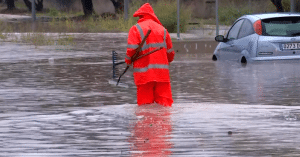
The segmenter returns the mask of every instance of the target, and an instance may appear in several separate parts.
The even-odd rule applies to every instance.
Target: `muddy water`
[[[113,156],[263,156],[299,156],[300,139],[298,135],[300,112],[298,92],[300,74],[298,69],[299,63],[295,61],[258,62],[244,66],[238,63],[226,62],[211,62],[211,52],[177,53],[176,57],[170,68],[171,73],[173,97],[175,102],[172,108],[165,108],[154,104],[140,107],[136,106],[136,90],[133,85],[132,70],[122,78],[122,82],[133,86],[129,88],[114,87],[107,82],[112,76],[111,47],[115,48],[119,54],[120,60],[124,57],[125,38],[106,37],[82,38],[76,47],[65,49],[55,47],[40,47],[36,48],[32,46],[8,43],[1,43],[0,71],[0,156]],[[123,70],[124,66],[120,65],[119,70]]]

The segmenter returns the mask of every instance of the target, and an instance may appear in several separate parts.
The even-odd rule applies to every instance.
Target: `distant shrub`
[[[233,2],[226,7],[220,7],[218,11],[220,24],[227,25],[232,25],[235,20],[240,17],[244,15],[251,14],[254,12],[246,5],[241,6],[237,7]]]
[[[289,12],[291,8],[290,5],[290,0],[282,0],[282,4],[285,12]],[[274,7],[276,8],[275,5]]]
[[[54,17],[55,17],[59,15],[59,11],[58,10],[54,8],[50,8],[48,14],[49,16]]]
[[[48,45],[52,45],[54,44],[54,40],[49,37],[46,37],[48,36],[41,34],[43,33],[26,33],[28,34],[21,35],[21,41],[25,43],[30,43],[36,46]]]
[[[285,12],[289,12],[290,10],[290,0],[282,0],[282,5],[284,9]],[[275,5],[269,0],[268,1],[267,10],[270,12],[276,12],[277,10]],[[297,5],[297,1],[299,0],[295,0],[295,4]]]
[[[160,0],[162,1],[158,1],[153,7],[155,13],[165,28],[171,33],[177,32],[177,2],[174,0]],[[192,9],[188,6],[182,5],[181,3],[180,10],[180,32],[184,32],[187,30],[188,22],[190,21],[192,13]]]
[[[151,4],[156,15],[165,28],[171,33],[177,31],[177,5],[176,0],[161,0],[156,3]],[[128,20],[124,21],[124,15],[119,15],[118,26],[117,26],[119,30],[124,31],[128,31],[132,26],[136,24],[139,18],[137,17],[133,17],[134,12],[135,12],[140,8],[143,3],[139,0],[135,0],[134,2],[133,0],[129,7],[129,11]],[[185,32],[187,29],[188,22],[190,21],[192,12],[190,7],[186,6],[181,6],[180,17],[180,32]],[[107,21],[107,23],[105,24],[112,23]]]

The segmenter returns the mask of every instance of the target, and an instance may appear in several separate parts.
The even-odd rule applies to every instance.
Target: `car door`
[[[244,19],[242,19],[234,23],[234,25],[232,26],[227,34],[227,37],[225,37],[229,40],[226,42],[222,43],[222,47],[219,49],[221,58],[225,59],[226,60],[232,60],[233,58],[234,53],[232,53],[232,51],[236,51],[234,45],[233,45],[235,40],[237,39],[239,31],[243,23]]]
[[[241,54],[243,51],[248,53],[248,55],[252,51],[254,43],[254,42],[258,40],[255,38],[259,37],[255,35],[255,32],[252,24],[248,19],[244,19],[243,23],[240,29],[236,40],[232,40],[232,42],[231,47],[232,51],[230,51],[232,57],[231,58],[235,60],[240,60],[244,54]]]

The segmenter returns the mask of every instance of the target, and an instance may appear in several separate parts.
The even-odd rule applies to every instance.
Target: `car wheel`
[[[245,56],[244,55],[241,59],[241,63],[246,64],[247,62],[247,60]]]
[[[217,61],[217,59],[216,55],[213,55],[212,59],[213,61]]]

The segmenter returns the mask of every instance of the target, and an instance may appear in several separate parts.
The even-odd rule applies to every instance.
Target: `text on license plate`
[[[283,49],[300,49],[300,43],[287,43],[282,45],[283,47]]]

